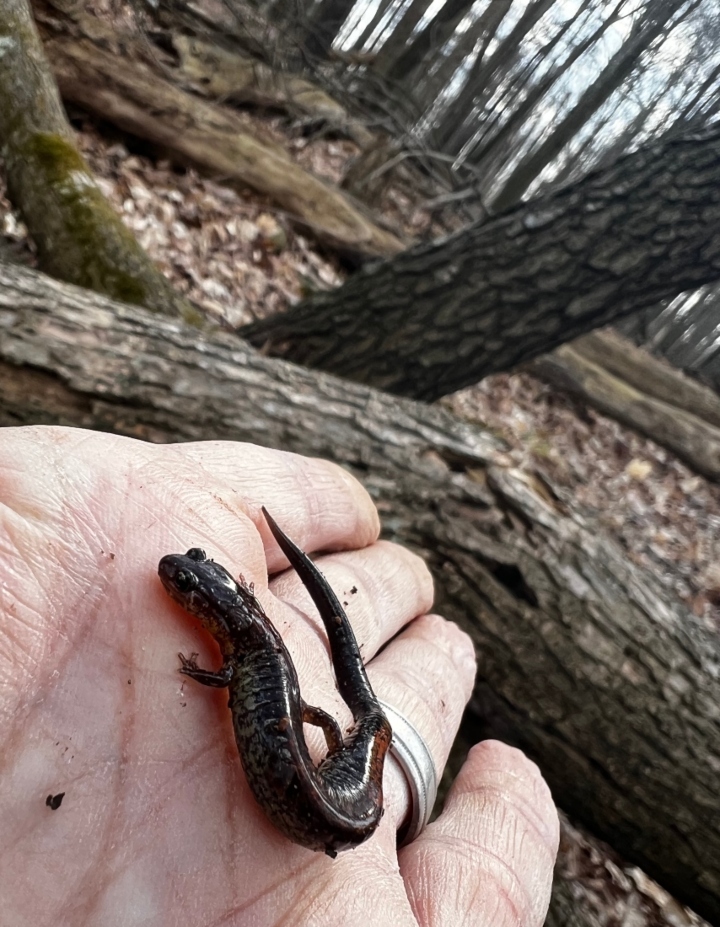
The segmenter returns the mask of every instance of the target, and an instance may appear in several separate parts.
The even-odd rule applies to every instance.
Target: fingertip
[[[223,506],[242,511],[251,518],[271,554],[273,569],[282,563],[261,512],[261,506],[265,506],[280,527],[297,545],[309,551],[356,549],[372,543],[379,536],[380,524],[377,510],[368,492],[352,474],[334,462],[238,442],[209,441],[170,446],[163,451],[201,468],[204,475],[214,477],[217,482],[209,495]]]
[[[411,601],[413,614],[408,616],[414,619],[428,612],[434,600],[434,582],[433,577],[424,559],[408,548],[389,540],[379,540],[369,548],[381,556],[385,568],[382,572],[398,586],[402,585],[412,589]]]
[[[454,622],[435,614],[431,614],[425,617],[430,621],[438,623],[443,629],[442,637],[446,643],[448,654],[459,673],[459,679],[465,684],[464,701],[468,701],[471,696],[477,671],[477,660],[474,643],[471,637]]]
[[[529,927],[541,927],[548,907],[559,834],[557,814],[548,789],[537,767],[520,751],[496,741],[486,741],[472,748],[448,795],[443,813],[416,840],[402,851],[401,866],[411,900],[420,924],[436,927],[471,921],[483,927],[503,927],[520,923]]]
[[[317,459],[313,462],[319,463],[327,467],[333,482],[345,486],[348,496],[351,500],[356,517],[356,524],[354,534],[358,542],[352,546],[359,547],[369,546],[378,539],[381,531],[381,523],[380,516],[371,495],[359,480],[343,467],[331,461]]]
[[[408,624],[368,665],[368,672],[375,690],[382,699],[412,721],[430,749],[437,770],[443,770],[472,689],[475,673],[475,659],[471,641],[455,624],[435,614],[420,616]]]
[[[480,794],[488,790],[502,790],[509,801],[519,802],[526,819],[534,825],[551,852],[556,855],[559,842],[559,819],[550,789],[538,766],[521,750],[499,741],[490,739],[475,744],[470,750],[467,757],[450,790],[448,802],[452,800],[451,796],[473,793]]]

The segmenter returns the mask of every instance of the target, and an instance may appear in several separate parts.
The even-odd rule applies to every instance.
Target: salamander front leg
[[[303,702],[303,722],[320,727],[324,733],[329,753],[331,753],[343,747],[343,740],[341,731],[335,719],[326,712],[319,708],[308,705]]]
[[[231,664],[225,663],[220,671],[212,671],[199,668],[196,661],[198,654],[194,652],[189,658],[180,653],[178,655],[182,664],[179,672],[206,686],[218,688],[223,688],[228,686],[233,676],[233,668]]]

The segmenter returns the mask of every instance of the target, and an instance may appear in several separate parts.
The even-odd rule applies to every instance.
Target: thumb
[[[542,927],[549,903],[553,869],[559,838],[558,818],[551,795],[537,767],[519,751],[493,740],[473,746],[449,793],[442,814],[416,840],[401,851],[400,867],[411,904],[420,927],[453,927],[469,922],[480,927]]]

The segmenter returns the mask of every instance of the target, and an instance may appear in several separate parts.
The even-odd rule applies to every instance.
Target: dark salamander
[[[360,844],[374,832],[383,813],[382,769],[391,738],[391,728],[371,688],[352,628],[335,594],[309,557],[287,538],[267,512],[262,510],[275,539],[313,598],[326,628],[339,692],[351,711],[356,724],[345,741],[335,719],[319,708],[307,705],[301,697],[296,670],[283,641],[243,578],[237,583],[223,567],[206,558],[204,551],[193,548],[184,555],[167,555],[160,560],[158,572],[166,591],[211,633],[220,647],[224,662],[219,672],[199,668],[194,657],[181,656],[181,672],[204,685],[229,688],[234,731],[244,771],[255,798],[274,825],[292,841],[335,858],[337,852]],[[317,767],[310,758],[303,731],[303,721],[323,728],[328,747],[328,754]]]

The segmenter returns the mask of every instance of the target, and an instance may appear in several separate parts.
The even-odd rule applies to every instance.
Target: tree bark
[[[476,382],[491,373],[510,369],[590,330],[720,277],[720,129],[660,142],[621,158],[612,167],[589,174],[577,183],[468,228],[443,241],[414,248],[378,266],[365,268],[339,289],[313,297],[284,314],[249,325],[241,333],[254,344],[266,346],[271,353],[417,399],[432,400]]]
[[[57,277],[166,314],[180,314],[200,325],[204,316],[178,294],[151,261],[105,198],[78,150],[26,0],[0,0],[0,136],[10,198],[18,209],[37,248],[40,268]]]
[[[628,864],[614,853],[611,848],[575,827],[561,814],[561,837],[552,895],[545,927],[709,927],[707,923],[682,906],[672,897],[637,868]]]
[[[565,808],[711,920],[720,918],[720,834],[716,825],[720,744],[720,647],[717,634],[671,604],[655,582],[589,522],[565,510],[548,485],[529,473],[508,469],[497,441],[449,414],[262,357],[225,332],[202,336],[184,325],[59,284],[21,267],[0,266],[0,423],[59,422],[119,432],[157,441],[211,439],[245,440],[336,460],[359,475],[377,502],[387,533],[425,556],[437,579],[437,610],[460,623],[473,635],[481,661],[473,705],[477,733],[494,734],[524,747],[539,763]]]

